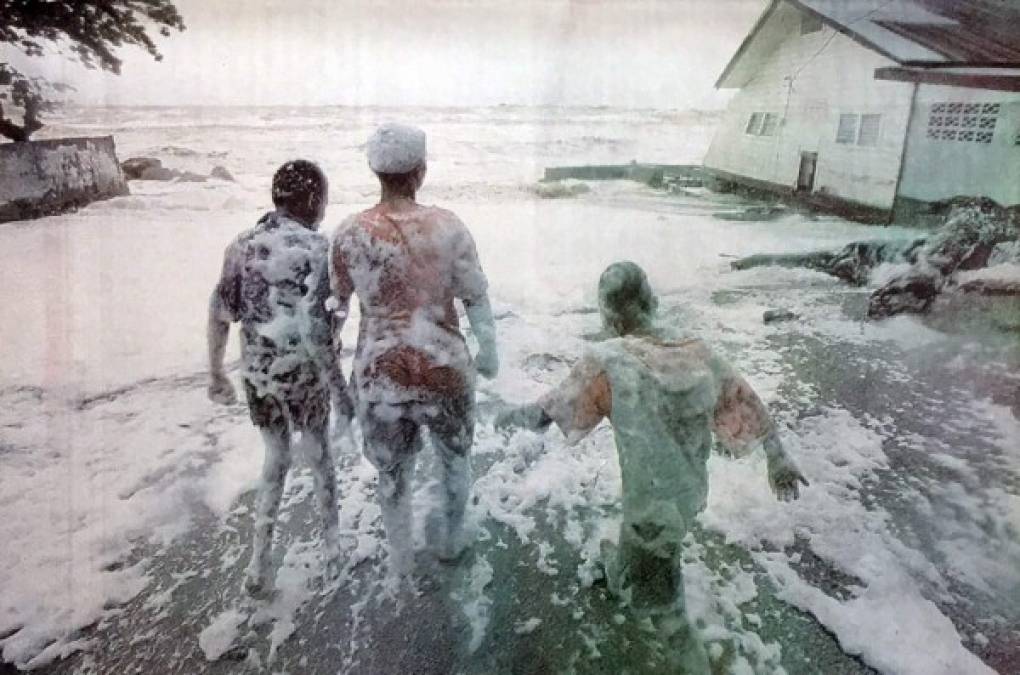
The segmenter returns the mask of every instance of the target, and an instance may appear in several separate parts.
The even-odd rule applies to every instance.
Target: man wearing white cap
[[[391,570],[403,576],[413,563],[411,495],[410,485],[423,425],[428,427],[441,461],[444,502],[438,554],[442,560],[455,559],[463,548],[461,528],[471,480],[468,454],[473,440],[475,371],[491,379],[498,371],[494,324],[487,294],[487,284],[471,234],[457,216],[449,211],[414,201],[426,173],[427,150],[425,132],[413,127],[388,123],[375,131],[367,144],[368,165],[380,180],[382,192],[379,204],[344,221],[336,232],[331,251],[331,281],[340,321],[346,318],[351,294],[359,295],[361,320],[352,377],[365,444],[364,454],[379,470],[378,493],[391,556]],[[473,363],[454,306],[454,298],[461,300],[480,349]]]

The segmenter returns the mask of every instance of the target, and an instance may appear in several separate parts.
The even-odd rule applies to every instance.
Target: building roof
[[[931,67],[971,66],[1020,67],[1020,4],[1015,0],[772,0],[719,78],[716,87],[739,87],[743,78],[730,76],[741,71],[740,62],[746,58],[760,57],[778,45],[775,36],[769,36],[767,28],[774,15],[786,7],[815,16],[828,26],[901,65]]]

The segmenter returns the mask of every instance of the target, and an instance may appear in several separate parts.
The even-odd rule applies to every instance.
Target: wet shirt
[[[323,390],[331,371],[328,365],[334,361],[331,342],[330,317],[326,308],[329,292],[327,264],[328,242],[326,237],[285,216],[270,212],[253,228],[240,234],[225,252],[223,270],[214,296],[221,319],[240,323],[243,376],[258,396],[273,396],[285,399],[305,396],[310,389]]]
[[[594,429],[604,417],[609,419],[614,430],[623,480],[624,511],[637,512],[665,499],[680,505],[685,517],[692,517],[705,506],[708,485],[706,464],[714,436],[726,447],[741,451],[761,439],[768,423],[767,411],[745,381],[700,341],[662,342],[646,338],[627,337],[609,340],[592,349],[578,363],[563,383],[540,400],[539,404],[573,443]]]
[[[361,322],[352,378],[360,399],[367,402],[389,402],[428,401],[440,397],[463,396],[474,384],[470,353],[460,330],[454,299],[470,302],[485,298],[488,284],[479,263],[475,244],[466,227],[453,213],[439,208],[417,205],[400,211],[382,204],[347,219],[336,232],[331,255],[331,280],[340,315],[345,317],[351,295],[357,293],[360,302]]]

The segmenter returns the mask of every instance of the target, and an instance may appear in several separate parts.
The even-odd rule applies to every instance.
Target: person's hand
[[[804,477],[796,466],[789,462],[783,461],[769,463],[768,475],[770,487],[778,500],[786,502],[799,498],[800,483],[807,487],[809,483]]]
[[[354,404],[346,386],[332,386],[330,389],[330,395],[333,408],[333,412],[338,421],[343,421],[349,423],[354,414]]]
[[[498,354],[494,348],[483,348],[478,353],[475,359],[475,367],[477,372],[484,377],[488,379],[492,379],[498,374],[499,365]]]
[[[224,373],[214,373],[207,390],[208,397],[213,402],[224,405],[231,405],[237,402],[237,397],[234,387]]]
[[[505,432],[520,428],[538,431],[545,429],[552,421],[547,415],[542,407],[536,403],[519,406],[507,407],[497,413],[494,423],[494,427],[497,432]]]
[[[331,392],[331,402],[333,423],[331,437],[331,444],[336,444],[349,437],[353,443],[350,430],[354,412],[354,405],[351,397],[345,387],[332,387]]]
[[[499,412],[496,416],[494,422],[494,429],[498,432],[503,432],[508,431],[519,425],[518,421],[519,413],[516,408],[508,408]]]

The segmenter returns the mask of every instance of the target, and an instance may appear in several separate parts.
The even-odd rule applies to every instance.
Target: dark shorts
[[[257,426],[264,429],[285,430],[289,428],[295,430],[325,430],[328,426],[330,403],[330,397],[327,388],[319,384],[290,387],[279,396],[271,395],[259,395],[255,387],[245,378],[244,385],[251,420]]]
[[[428,402],[408,402],[395,404],[372,402],[366,402],[358,406],[358,415],[364,439],[364,452],[367,459],[379,470],[391,469],[418,453],[422,446],[421,429],[426,426],[434,440],[441,444],[441,450],[462,456],[468,453],[473,441],[475,415],[473,391],[450,397],[438,397]]]

